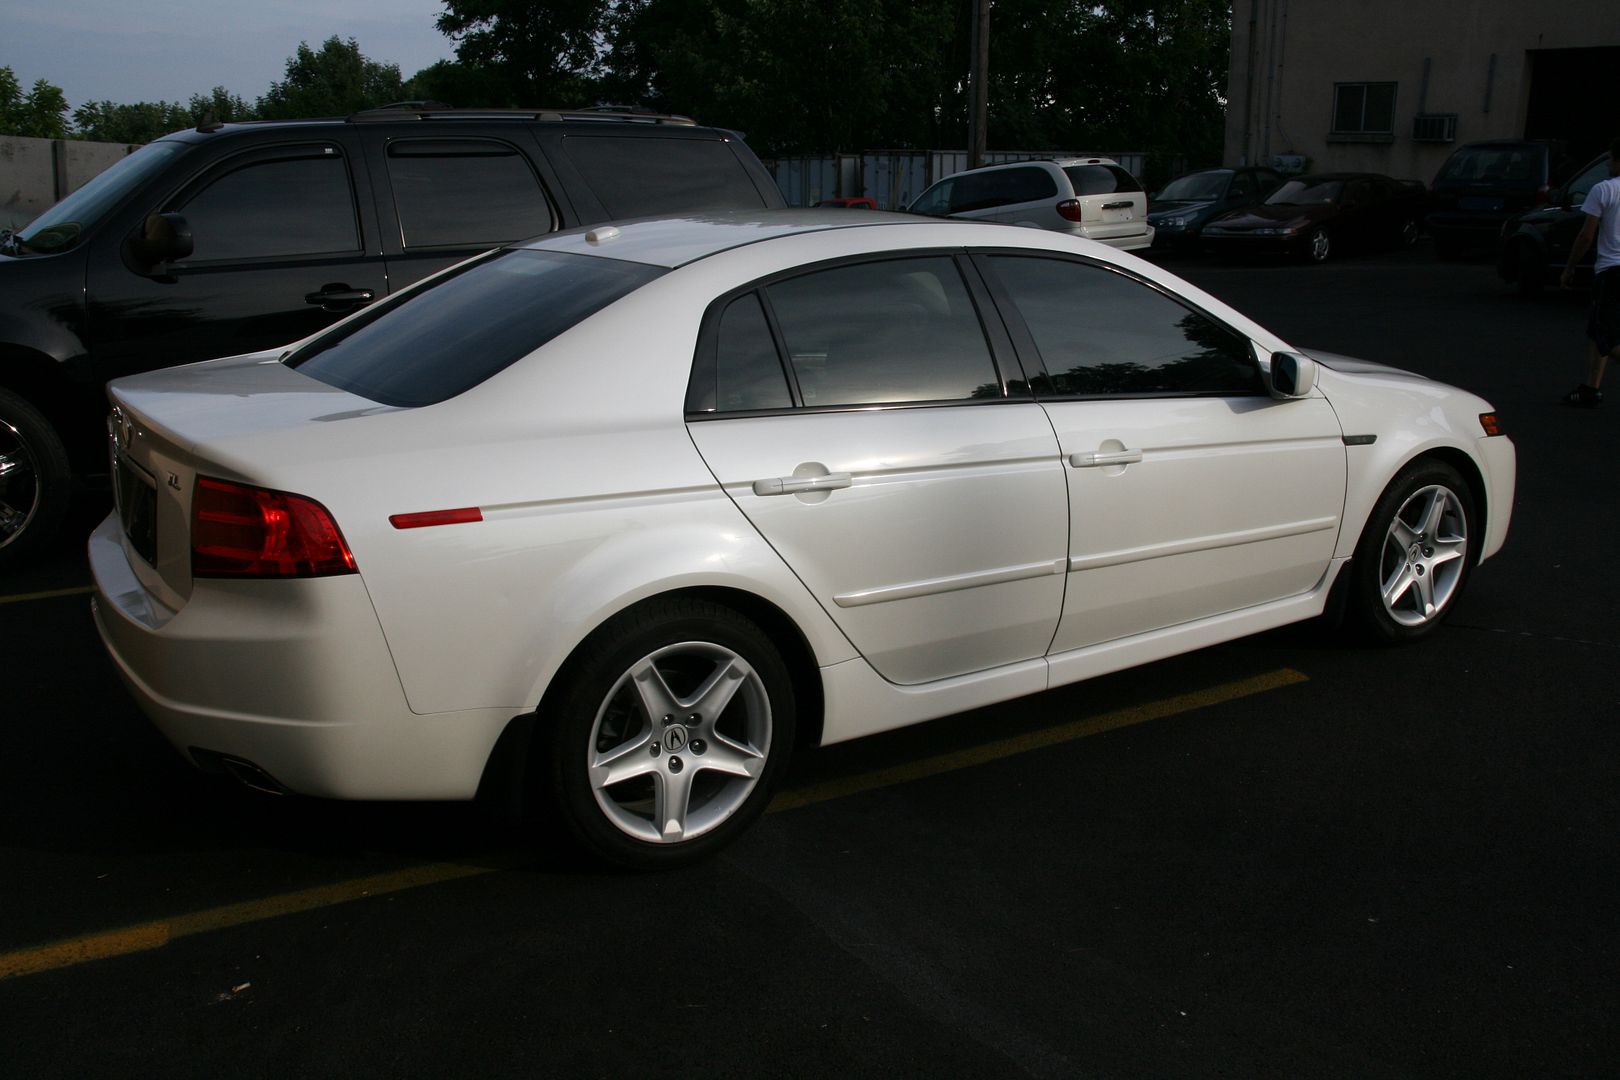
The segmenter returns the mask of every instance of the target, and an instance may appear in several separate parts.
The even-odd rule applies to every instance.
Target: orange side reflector
[[[1502,433],[1497,416],[1493,413],[1479,414],[1479,421],[1486,436],[1500,436]]]
[[[389,521],[398,530],[436,526],[479,522],[483,520],[481,510],[477,507],[463,508],[404,514],[391,515]]]

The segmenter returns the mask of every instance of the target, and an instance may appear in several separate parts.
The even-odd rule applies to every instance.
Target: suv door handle
[[[1075,453],[1069,457],[1070,466],[1078,468],[1100,467],[1131,464],[1141,462],[1143,455],[1141,449],[1112,452]]]
[[[371,302],[376,295],[372,289],[354,289],[342,283],[323,285],[319,291],[308,294],[304,298],[306,303],[318,305],[334,310],[342,307],[359,305]]]
[[[812,477],[791,476],[756,480],[751,487],[755,495],[762,496],[796,494],[849,488],[852,484],[852,473],[830,473]]]

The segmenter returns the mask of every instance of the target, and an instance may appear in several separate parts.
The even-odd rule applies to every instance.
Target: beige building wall
[[[1539,69],[1545,83],[1555,78],[1568,56],[1541,56],[1539,50],[1620,47],[1620,0],[1561,0],[1557,2],[1466,0],[1451,2],[1375,0],[1234,0],[1233,37],[1225,144],[1226,164],[1265,163],[1280,155],[1303,155],[1312,171],[1371,171],[1428,182],[1457,145],[1485,139],[1526,137],[1532,86]],[[1396,83],[1392,133],[1382,138],[1333,136],[1336,83]],[[1415,141],[1413,119],[1420,114],[1455,114],[1455,137],[1449,142]],[[1585,74],[1594,54],[1582,54],[1579,82],[1620,109],[1620,64],[1603,77]],[[1616,130],[1597,133],[1603,144],[1620,132]]]

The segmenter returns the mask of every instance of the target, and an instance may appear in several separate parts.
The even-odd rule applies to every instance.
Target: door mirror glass
[[[180,213],[153,213],[146,217],[139,231],[130,237],[128,246],[131,257],[142,269],[151,273],[165,263],[186,258],[192,254],[194,248],[191,230],[186,218]]]

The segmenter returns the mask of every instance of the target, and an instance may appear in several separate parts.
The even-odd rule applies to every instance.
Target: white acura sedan
[[[1330,355],[1305,356],[1231,308],[1155,266],[1088,241],[1020,228],[834,211],[640,221],[554,235],[466,262],[287,350],[159,371],[114,382],[110,428],[119,506],[90,540],[100,634],[139,704],[192,763],[271,790],[347,799],[463,799],[514,770],[591,852],[624,865],[657,868],[707,854],[733,839],[761,812],[796,743],[828,744],[1035,692],[1322,614],[1332,601],[1376,639],[1418,639],[1454,608],[1471,570],[1503,545],[1513,498],[1516,453],[1485,400],[1410,373]]]

